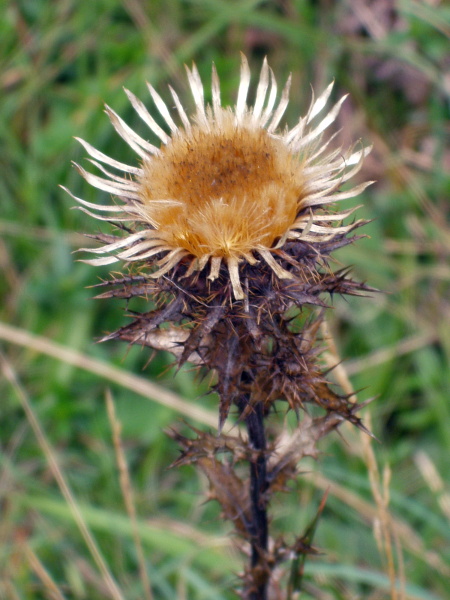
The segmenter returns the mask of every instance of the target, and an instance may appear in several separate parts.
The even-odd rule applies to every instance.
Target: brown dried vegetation
[[[220,397],[219,426],[220,431],[234,406],[239,422],[245,422],[248,435],[230,436],[222,434],[218,436],[196,430],[194,439],[189,439],[174,431],[169,434],[181,445],[182,453],[175,465],[194,464],[207,476],[210,487],[209,498],[219,502],[224,517],[232,522],[237,534],[244,542],[241,549],[251,553],[250,564],[243,575],[242,597],[249,599],[265,598],[269,588],[274,595],[274,569],[285,559],[314,552],[301,535],[291,544],[269,537],[267,507],[272,493],[287,490],[289,481],[298,476],[298,463],[305,456],[318,457],[317,441],[345,420],[368,432],[357,414],[361,407],[333,389],[321,364],[318,333],[323,311],[317,308],[326,306],[326,295],[360,295],[373,290],[350,279],[348,268],[333,272],[328,265],[329,254],[335,249],[350,243],[354,238],[339,234],[331,241],[312,244],[300,241],[287,243],[277,257],[281,265],[293,275],[293,279],[279,280],[267,264],[245,265],[241,273],[245,291],[244,301],[233,300],[232,285],[224,267],[214,282],[195,274],[186,274],[188,267],[181,261],[171,277],[165,276],[155,280],[142,273],[104,282],[100,285],[108,288],[100,298],[115,297],[152,296],[154,310],[133,316],[132,322],[103,339],[122,339],[132,344],[169,349],[174,354],[179,367],[189,360],[202,369],[216,374],[215,390]],[[298,427],[289,443],[266,438],[265,420],[274,409],[277,401],[283,401],[299,415]],[[306,410],[309,403],[323,410],[322,416],[312,418]],[[242,462],[250,464],[250,473],[242,473]]]

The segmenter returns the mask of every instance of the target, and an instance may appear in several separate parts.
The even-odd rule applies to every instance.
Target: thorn
[[[108,334],[103,337],[96,340],[96,343],[101,343],[115,339],[116,339],[119,337],[119,333],[120,332],[116,331],[115,332]]]
[[[349,419],[350,422],[373,439],[379,443],[381,443],[381,441],[363,424],[361,420],[355,417],[355,420],[351,420]]]
[[[353,405],[352,412],[356,412],[363,409],[370,404],[380,396],[376,395],[362,402]],[[355,392],[355,394],[359,393],[362,390],[366,388],[360,388],[359,390]]]
[[[224,425],[228,417],[231,405],[231,398],[227,398],[221,397],[220,401],[219,414],[218,431],[218,435],[221,435]]]

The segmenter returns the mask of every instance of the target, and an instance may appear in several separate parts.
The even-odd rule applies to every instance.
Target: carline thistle
[[[82,210],[94,218],[114,224],[117,232],[91,235],[103,245],[83,250],[100,256],[83,261],[96,266],[124,262],[127,266],[126,273],[99,284],[107,288],[100,298],[144,296],[152,300],[148,313],[134,314],[132,321],[102,339],[118,339],[172,352],[180,366],[188,360],[216,374],[215,390],[219,397],[219,432],[234,405],[240,419],[247,423],[248,440],[241,440],[240,456],[246,456],[251,464],[251,489],[260,481],[259,501],[247,492],[248,523],[237,524],[236,517],[229,516],[252,547],[252,563],[246,573],[246,598],[263,598],[248,590],[266,590],[275,558],[270,558],[265,510],[271,490],[284,488],[286,479],[296,473],[297,452],[269,475],[268,448],[263,424],[278,400],[297,412],[310,402],[324,409],[324,421],[311,421],[314,442],[345,419],[367,432],[356,412],[362,407],[334,390],[323,373],[317,337],[322,314],[332,294],[360,295],[372,289],[350,277],[348,269],[331,270],[330,254],[359,237],[351,234],[366,222],[361,220],[345,222],[356,209],[338,210],[336,204],[361,194],[371,181],[343,190],[342,186],[358,173],[370,148],[358,144],[346,150],[331,147],[334,136],[324,139],[324,131],[335,121],[345,97],[325,111],[334,84],[330,84],[292,128],[279,126],[289,102],[291,76],[280,93],[267,59],[263,62],[253,104],[249,105],[250,69],[246,58],[242,54],[240,82],[234,107],[222,107],[219,79],[214,65],[212,71],[211,104],[205,104],[203,83],[195,66],[186,70],[196,112],[189,117],[175,91],[169,86],[174,106],[169,107],[150,84],[149,93],[164,124],[160,125],[136,96],[125,90],[136,112],[160,143],[156,146],[137,134],[110,107],[105,108],[114,128],[139,157],[138,166],[124,164],[100,152],[84,140],[80,140],[101,176],[74,165],[89,184],[114,196],[112,204],[96,204],[73,196]],[[195,462],[207,446],[214,456],[217,444],[200,432],[196,443],[176,435],[182,446],[184,459]],[[226,515],[232,509],[207,474]],[[257,460],[250,458],[244,444],[261,453]]]

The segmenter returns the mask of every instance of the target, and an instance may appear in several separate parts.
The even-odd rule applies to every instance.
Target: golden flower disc
[[[171,247],[181,247],[198,258],[207,255],[225,258],[244,256],[259,246],[270,248],[293,224],[299,210],[303,187],[302,171],[297,158],[293,157],[284,143],[264,130],[249,123],[236,126],[233,114],[224,110],[219,120],[211,118],[210,127],[197,126],[188,132],[183,131],[171,139],[158,156],[144,162],[139,192],[143,205],[143,213]]]

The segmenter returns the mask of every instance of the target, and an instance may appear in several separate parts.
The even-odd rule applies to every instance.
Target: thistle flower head
[[[291,78],[286,83],[278,99],[275,78],[265,59],[262,67],[253,105],[248,104],[250,72],[246,58],[242,56],[240,81],[236,104],[233,108],[221,106],[219,79],[213,66],[212,74],[212,105],[205,105],[203,85],[195,65],[187,74],[195,105],[195,114],[189,118],[175,91],[170,88],[177,115],[173,113],[151,85],[147,86],[156,108],[165,122],[164,128],[159,125],[141,101],[130,92],[126,92],[135,110],[161,144],[157,147],[136,133],[110,107],[105,108],[115,129],[139,156],[140,166],[129,166],[107,156],[80,139],[93,163],[105,176],[93,175],[77,165],[79,172],[90,184],[115,196],[118,201],[110,205],[98,205],[76,198],[86,212],[98,219],[127,225],[123,238],[100,237],[107,244],[90,251],[104,256],[85,261],[96,266],[123,261],[145,265],[147,277],[158,279],[182,264],[184,277],[202,276],[211,283],[221,276],[227,278],[234,298],[239,301],[245,297],[242,282],[246,266],[265,265],[277,279],[295,280],[299,276],[285,258],[292,241],[315,245],[342,238],[361,223],[346,225],[340,224],[351,212],[330,211],[329,207],[338,201],[357,196],[369,183],[365,183],[345,191],[339,191],[340,186],[358,172],[368,149],[328,150],[328,142],[323,142],[322,133],[335,121],[344,97],[321,117],[332,90],[332,84],[311,104],[308,111],[293,128],[280,129],[279,125],[288,104]]]
[[[365,222],[342,223],[353,211],[335,211],[335,203],[358,195],[369,183],[341,191],[340,186],[357,173],[369,149],[330,150],[322,135],[338,114],[343,98],[321,117],[333,88],[330,84],[293,128],[280,129],[280,123],[289,101],[290,77],[278,98],[276,80],[266,60],[263,64],[253,105],[247,103],[251,75],[246,58],[242,57],[240,82],[235,107],[222,107],[218,76],[212,68],[212,105],[205,105],[203,86],[195,66],[187,72],[196,112],[189,118],[175,91],[170,88],[177,115],[171,111],[151,85],[148,91],[166,126],[161,127],[138,98],[126,91],[134,109],[161,143],[158,148],[132,130],[112,109],[106,108],[114,128],[139,156],[140,166],[125,165],[80,140],[103,177],[76,166],[87,182],[117,198],[110,205],[96,204],[76,197],[83,210],[96,218],[117,224],[120,235],[95,234],[103,246],[88,250],[102,256],[84,261],[97,266],[123,261],[140,266],[127,274],[99,284],[109,288],[100,297],[150,296],[155,300],[148,312],[133,315],[134,321],[107,336],[173,352],[181,366],[187,359],[217,373],[216,389],[220,397],[219,424],[221,428],[233,403],[241,410],[243,394],[268,412],[276,400],[284,400],[295,411],[309,401],[362,427],[348,398],[336,395],[321,372],[314,343],[320,317],[306,314],[300,334],[291,324],[293,306],[303,311],[305,305],[325,306],[324,293],[356,294],[370,288],[351,279],[347,268],[333,273],[327,261],[334,250],[352,242],[351,232]]]

